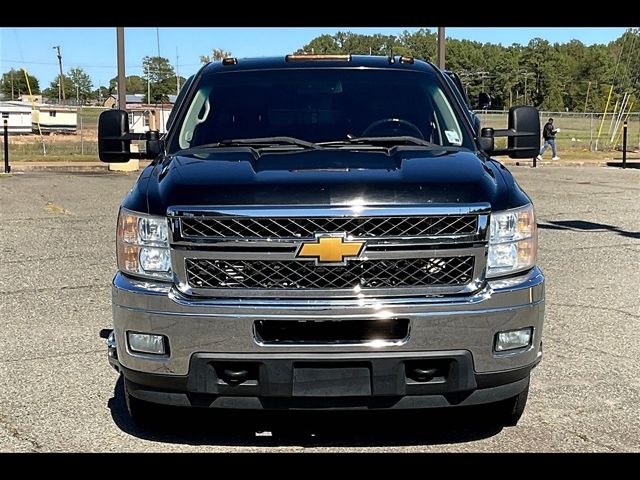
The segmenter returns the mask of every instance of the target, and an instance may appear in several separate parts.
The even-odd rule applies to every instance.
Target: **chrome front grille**
[[[222,217],[201,217],[181,218],[181,233],[185,238],[238,239],[312,239],[316,233],[327,233],[344,232],[348,235],[358,238],[391,238],[437,236],[469,234],[476,232],[478,215],[433,215],[429,216],[356,217],[336,218],[318,217],[314,218]]]
[[[265,207],[199,207],[175,206],[168,209],[172,263],[178,291],[189,296],[243,298],[353,298],[361,293],[371,297],[461,294],[478,290],[484,284],[489,229],[490,205],[428,205],[403,206]],[[346,243],[359,241],[364,244],[356,257],[344,256],[343,263],[324,260],[320,256],[302,255],[304,245],[317,244],[325,237],[343,238]]]
[[[460,257],[447,257],[352,261],[344,266],[322,267],[308,261],[282,261],[186,259],[186,271],[189,284],[196,288],[219,289],[243,288],[248,289],[361,289],[380,288],[466,285],[471,281],[474,268],[474,256],[462,256]]]

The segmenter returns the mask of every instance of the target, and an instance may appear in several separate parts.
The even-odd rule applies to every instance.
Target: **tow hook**
[[[414,368],[410,377],[419,382],[428,382],[432,380],[435,376],[437,372],[437,368],[428,368],[424,369],[418,368]]]
[[[119,365],[117,351],[117,344],[114,331],[113,329],[102,329],[100,332],[100,337],[106,339],[106,342],[108,350],[108,358],[110,363],[115,370],[119,372]]]
[[[232,385],[237,385],[242,383],[247,380],[248,374],[248,370],[239,370],[225,369],[223,372],[222,378],[227,384]]]

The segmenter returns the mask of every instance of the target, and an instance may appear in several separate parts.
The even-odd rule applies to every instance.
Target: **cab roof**
[[[398,55],[393,57],[383,56],[353,55],[290,55],[274,57],[242,58],[230,58],[211,62],[204,67],[203,75],[233,71],[287,69],[324,68],[357,68],[394,69],[427,72],[432,73],[437,68],[428,62]]]

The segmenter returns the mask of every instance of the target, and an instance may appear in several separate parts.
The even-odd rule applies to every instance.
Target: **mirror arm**
[[[513,129],[494,129],[493,134],[494,137],[527,137],[539,135],[534,132],[517,132]]]
[[[514,148],[508,149],[494,150],[490,153],[493,155],[497,155],[495,156],[502,155],[507,155],[520,151],[526,151],[531,149],[524,147],[520,147],[522,148]]]
[[[103,139],[108,140],[130,141],[135,140],[145,140],[146,138],[146,133],[127,133],[121,136],[112,136],[102,137]]]
[[[146,154],[139,152],[130,152],[127,156],[131,159],[144,159],[148,157],[143,156]],[[103,151],[103,153],[108,154],[119,154],[122,152],[117,151],[115,152]]]

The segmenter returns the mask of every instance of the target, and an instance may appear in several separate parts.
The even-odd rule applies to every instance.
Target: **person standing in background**
[[[556,133],[560,132],[560,128],[554,128],[553,123],[553,118],[549,118],[547,123],[543,126],[543,132],[544,144],[539,153],[537,160],[542,161],[542,156],[546,150],[550,145],[553,155],[552,160],[558,160],[561,158],[557,156],[557,152],[555,142],[555,137]]]

